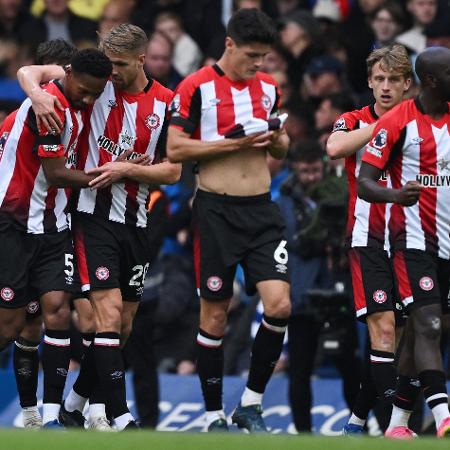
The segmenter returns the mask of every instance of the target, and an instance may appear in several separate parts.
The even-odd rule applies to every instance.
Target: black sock
[[[247,387],[253,391],[259,393],[263,393],[277,363],[281,353],[287,324],[287,319],[280,319],[268,317],[264,314],[252,347],[251,360]]]
[[[394,364],[395,353],[387,352],[371,349],[370,352],[370,360],[372,375],[374,381],[378,396],[382,400],[392,403],[395,392],[396,378],[396,372]]]
[[[223,368],[224,362],[222,337],[213,336],[199,329],[197,340],[197,369],[201,384],[202,391],[205,403],[205,407],[206,411],[217,411],[223,409],[222,402]]]
[[[371,366],[367,359],[365,364],[364,364],[360,389],[354,405],[353,410],[354,415],[360,419],[367,420],[369,412],[374,406],[376,402],[377,394],[374,382],[372,376]]]
[[[94,342],[95,362],[100,384],[100,388],[107,400],[113,417],[118,417],[129,412],[126,401],[126,391],[124,366],[120,344],[120,337],[119,333],[110,332],[96,333]]]
[[[442,403],[448,403],[448,399],[446,385],[445,372],[438,370],[426,370],[419,373],[419,378],[427,406],[431,409],[438,405]]]
[[[94,357],[94,344],[93,344],[95,333],[82,333],[83,343],[83,355],[81,361],[79,374],[73,386],[73,390],[79,395],[85,398],[90,398],[93,387],[98,383],[98,377]]]
[[[42,360],[44,376],[44,390],[43,403],[61,403],[68,370],[70,361],[70,330],[49,330],[48,328],[45,332],[42,356]]]
[[[396,392],[393,403],[397,407],[409,411],[413,411],[416,400],[420,393],[420,381],[416,378],[412,378],[408,376],[399,375],[397,383]]]
[[[38,350],[40,342],[32,342],[20,337],[15,342],[13,359],[15,376],[21,407],[29,407],[37,405],[37,399],[36,394],[38,383],[39,359],[39,355]]]

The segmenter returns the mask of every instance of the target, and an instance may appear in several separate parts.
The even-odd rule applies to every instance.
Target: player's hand
[[[236,143],[239,149],[258,148],[264,148],[272,144],[272,140],[274,132],[272,131],[263,132],[257,133],[251,135],[236,139]]]
[[[394,203],[399,204],[403,206],[411,206],[417,203],[419,199],[421,190],[421,185],[416,181],[408,181],[402,188],[397,190],[396,196],[394,202]]]
[[[106,187],[125,178],[128,170],[128,162],[119,162],[115,161],[113,162],[109,162],[99,167],[95,168],[85,171],[86,175],[99,175],[88,183],[91,190],[97,189],[101,189]]]
[[[150,156],[146,154],[144,154],[136,158],[128,160],[127,158],[131,155],[133,154],[133,150],[127,150],[116,158],[114,162],[127,162],[131,164],[143,165],[147,165],[150,161]]]
[[[38,129],[40,129],[42,124],[49,133],[56,134],[61,134],[63,127],[63,125],[56,111],[58,109],[64,112],[64,108],[58,98],[54,95],[50,94],[39,88],[37,88],[29,95],[32,102],[32,107],[35,113],[37,122]]]

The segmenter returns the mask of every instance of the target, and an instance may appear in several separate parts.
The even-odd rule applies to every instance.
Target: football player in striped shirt
[[[406,376],[418,375],[425,399],[434,416],[438,437],[450,436],[450,416],[445,376],[440,347],[443,314],[448,314],[450,310],[448,297],[450,273],[450,205],[448,168],[450,159],[450,49],[442,47],[431,47],[420,53],[416,59],[415,69],[423,87],[416,98],[403,102],[384,115],[377,123],[363,157],[358,179],[358,196],[369,202],[392,203],[389,225],[390,239],[392,245],[394,268],[401,300],[409,313],[408,324],[412,328],[407,332],[399,366],[399,374]],[[385,168],[389,170],[392,187],[381,186],[377,181]],[[402,399],[397,396],[394,402],[402,413]]]
[[[66,209],[71,189],[88,186],[94,177],[76,169],[77,144],[85,123],[85,109],[101,95],[113,67],[109,61],[99,50],[87,49],[75,54],[61,79],[48,84],[45,89],[57,97],[62,106],[59,116],[63,126],[60,132],[54,130],[50,132],[38,126],[30,99],[26,99],[19,109],[6,118],[0,131],[4,141],[0,161],[0,237],[4,256],[0,261],[0,295],[1,347],[5,346],[11,339],[17,338],[24,325],[27,304],[34,295],[40,299],[45,326],[43,355],[44,381],[44,427],[59,426],[58,415],[70,357],[70,342],[69,327],[70,321],[69,294],[74,280],[68,273],[68,261],[72,253],[72,242],[68,227]],[[23,347],[34,347],[26,343]]]
[[[112,29],[101,41],[101,48],[113,64],[112,76],[101,96],[91,108],[89,125],[78,163],[89,174],[97,175],[88,189],[82,189],[78,196],[73,217],[74,242],[82,288],[93,304],[96,324],[96,335],[79,377],[62,410],[67,412],[82,411],[85,402],[90,396],[89,427],[106,430],[109,426],[104,413],[106,400],[118,430],[137,427],[126,403],[124,370],[121,348],[130,332],[133,318],[143,291],[143,284],[149,265],[149,256],[146,204],[151,184],[171,184],[179,180],[182,165],[168,162],[165,158],[166,115],[173,93],[153,79],[147,77],[144,71],[145,51],[147,37],[141,28],[128,24],[122,24]],[[46,97],[39,89],[39,82],[48,77],[55,77],[60,71],[60,67],[37,67],[21,69],[19,77],[26,92],[34,91],[33,102],[49,100],[50,106],[35,105],[38,117],[51,128],[59,127],[53,109],[54,99]],[[131,158],[148,155],[151,165],[139,165],[115,160],[128,151]],[[95,380],[99,380],[98,387],[93,391]]]
[[[389,253],[389,242],[387,234],[387,222],[389,218],[390,205],[368,203],[357,196],[357,179],[365,146],[368,142],[378,119],[402,101],[405,93],[411,84],[412,68],[406,49],[400,45],[394,45],[374,50],[367,59],[368,81],[376,102],[356,111],[344,113],[335,123],[333,132],[327,143],[327,150],[330,157],[334,159],[344,157],[349,186],[349,205],[347,227],[347,243],[350,268],[353,284],[353,294],[357,319],[367,322],[370,340],[369,370],[365,367],[360,392],[348,423],[343,430],[344,434],[359,434],[363,432],[369,411],[374,405],[377,395],[387,406],[392,403],[397,378],[394,362],[396,336],[395,327],[403,323],[396,307],[397,297]],[[396,393],[409,401],[408,406],[411,410],[416,396],[418,380],[400,376]],[[407,427],[406,415],[402,415],[402,422],[391,422],[390,428],[398,428],[397,432],[412,433]],[[385,187],[388,182],[388,176],[382,176],[379,183]]]
[[[171,108],[172,116],[169,129],[167,153],[171,162],[198,161],[199,185],[193,205],[194,225],[194,249],[197,283],[201,299],[200,325],[197,339],[198,356],[197,367],[205,402],[208,431],[228,431],[222,402],[223,358],[222,340],[227,322],[227,312],[231,298],[236,266],[240,263],[244,269],[248,293],[259,293],[264,305],[264,316],[253,344],[248,382],[240,403],[233,414],[232,421],[251,432],[267,432],[262,416],[262,396],[281,352],[290,309],[290,299],[285,228],[279,209],[270,199],[270,175],[266,160],[267,153],[280,160],[287,154],[288,138],[283,130],[270,131],[269,120],[278,115],[279,105],[278,86],[272,77],[259,71],[263,61],[275,40],[276,32],[270,19],[263,13],[255,9],[242,9],[233,15],[228,24],[224,53],[215,66],[203,68],[183,80],[177,88]]]

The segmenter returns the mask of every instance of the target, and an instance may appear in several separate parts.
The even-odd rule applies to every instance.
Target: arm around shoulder
[[[24,66],[19,69],[17,73],[17,77],[20,85],[27,95],[31,97],[35,89],[40,88],[41,83],[49,82],[53,79],[59,79],[64,77],[65,73],[64,69],[60,66],[56,65],[51,65],[43,66],[33,65],[31,66]]]

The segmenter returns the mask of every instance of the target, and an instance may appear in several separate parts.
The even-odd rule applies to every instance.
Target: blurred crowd
[[[450,47],[450,6],[445,0],[0,0],[0,123],[25,97],[17,82],[16,71],[23,65],[37,63],[35,56],[38,44],[60,37],[80,48],[95,47],[100,36],[119,23],[130,22],[143,28],[149,36],[144,67],[151,76],[172,90],[185,77],[202,66],[214,64],[223,52],[226,23],[233,11],[242,8],[260,8],[276,21],[280,39],[266,58],[262,69],[274,76],[281,89],[282,111],[289,114],[285,127],[292,142],[287,161],[268,160],[272,175],[272,196],[278,203],[287,223],[292,281],[293,312],[286,349],[277,370],[291,375],[291,398],[301,398],[304,403],[296,406],[300,415],[296,426],[306,432],[310,426],[308,405],[310,401],[309,379],[314,370],[323,371],[334,363],[343,378],[343,391],[348,404],[352,404],[358,388],[359,358],[364,349],[355,324],[343,240],[346,215],[346,183],[342,160],[327,161],[325,145],[336,119],[344,112],[367,105],[373,101],[367,85],[366,58],[373,49],[397,42],[406,47],[413,62],[417,54],[427,46],[440,45]],[[124,352],[130,361],[145,352],[147,367],[156,367],[161,371],[188,375],[195,371],[195,337],[197,332],[199,303],[195,287],[190,229],[191,201],[195,185],[195,167],[185,165],[180,183],[153,191],[150,228],[155,250],[155,263],[149,273],[134,332]],[[259,299],[246,297],[242,275],[237,274],[228,330],[225,339],[225,369],[227,374],[243,374],[248,368],[245,364],[260,312]],[[418,92],[414,83],[408,93],[409,98]],[[136,345],[145,345],[143,352],[136,351]]]

